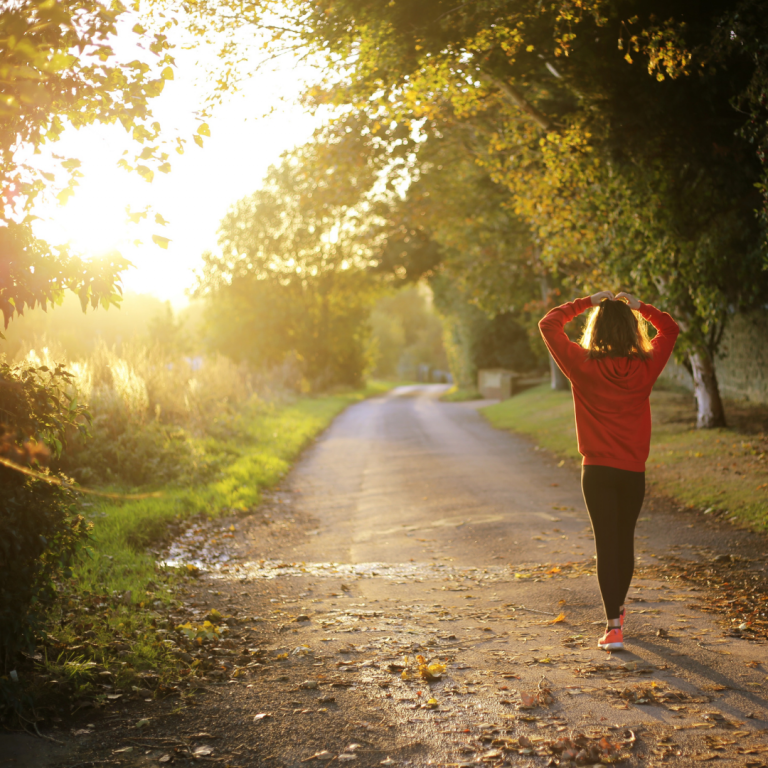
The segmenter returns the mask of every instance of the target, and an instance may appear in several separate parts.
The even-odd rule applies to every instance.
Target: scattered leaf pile
[[[625,730],[620,739],[608,734],[588,735],[581,733],[553,738],[522,735],[512,738],[503,737],[495,738],[491,743],[492,749],[482,752],[479,756],[479,760],[484,763],[503,762],[510,754],[544,757],[550,757],[549,765],[557,765],[566,768],[598,764],[614,764],[629,759],[631,750],[636,742],[636,737],[633,731]]]
[[[693,598],[699,601],[697,608],[706,612],[720,614],[723,618],[732,634],[747,639],[768,638],[768,581],[764,571],[756,571],[752,562],[747,559],[726,554],[717,556],[708,561],[696,561],[670,556],[660,563],[638,569],[638,574],[644,578],[659,578],[669,581],[680,581],[712,588],[704,596]]]
[[[625,707],[629,704],[646,705],[655,705],[659,706],[670,705],[677,711],[681,710],[680,704],[684,702],[691,703],[702,703],[710,701],[710,697],[704,696],[696,697],[678,690],[673,690],[654,680],[650,685],[630,685],[619,689],[610,687],[603,689],[608,696],[619,700],[620,706]]]

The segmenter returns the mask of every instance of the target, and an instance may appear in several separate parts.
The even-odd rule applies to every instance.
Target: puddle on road
[[[207,575],[211,578],[234,581],[269,580],[288,577],[343,578],[349,579],[382,578],[404,583],[438,580],[455,584],[445,589],[463,589],[461,582],[473,585],[514,582],[519,579],[547,580],[560,575],[571,579],[590,572],[589,568],[594,567],[592,561],[562,563],[558,565],[535,563],[518,563],[513,569],[508,565],[463,566],[442,562],[418,562],[398,563],[376,562],[350,563],[328,562],[298,562],[279,559],[262,559],[247,561],[230,546],[236,530],[234,525],[203,523],[190,528],[174,540],[158,560],[160,567],[181,568]],[[461,518],[445,518],[434,525],[462,525]],[[396,530],[410,530],[402,527]]]
[[[172,552],[159,564],[170,567],[192,567],[214,578],[233,580],[269,580],[292,576],[309,576],[319,578],[355,578],[378,577],[406,580],[410,582],[428,579],[469,579],[473,581],[510,582],[515,580],[515,574],[505,566],[469,567],[458,567],[440,564],[420,563],[398,564],[371,562],[353,564],[325,562],[301,562],[295,563],[278,560],[240,561],[220,554],[215,561],[205,556],[190,558],[176,555]]]

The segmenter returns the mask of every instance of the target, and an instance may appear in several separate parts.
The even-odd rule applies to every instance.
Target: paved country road
[[[728,576],[728,565],[713,566],[710,584],[685,579],[685,564],[727,555],[758,586],[765,576],[765,538],[649,498],[638,525],[638,576],[629,594],[625,653],[607,654],[595,648],[604,621],[593,566],[593,542],[580,491],[578,469],[558,463],[528,440],[488,427],[474,404],[440,403],[441,386],[407,387],[349,408],[303,456],[289,476],[252,516],[216,524],[212,536],[233,523],[236,531],[226,551],[208,547],[221,563],[188,588],[187,605],[201,618],[212,608],[238,618],[226,644],[193,652],[205,673],[194,701],[131,704],[91,724],[93,733],[65,739],[67,746],[30,765],[191,765],[206,761],[233,766],[404,765],[591,765],[616,759],[633,766],[688,765],[711,760],[734,766],[768,766],[766,683],[768,656],[764,640],[727,628],[720,615],[704,610]],[[434,681],[425,680],[416,657],[433,664]],[[132,726],[141,716],[151,720],[139,733]]]

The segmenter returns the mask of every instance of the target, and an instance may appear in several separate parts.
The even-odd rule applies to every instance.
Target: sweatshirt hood
[[[629,386],[635,379],[642,362],[639,358],[619,357],[605,357],[600,360],[599,363],[606,380],[618,386]]]

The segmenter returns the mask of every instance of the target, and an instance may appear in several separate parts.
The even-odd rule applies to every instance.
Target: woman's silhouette
[[[624,604],[634,570],[634,531],[645,493],[645,464],[649,451],[651,431],[650,392],[671,354],[680,329],[672,317],[624,292],[614,295],[608,290],[555,307],[539,323],[540,331],[553,357],[572,385],[578,447],[583,457],[582,490],[594,533],[597,558],[597,574],[607,621],[606,633],[598,642],[599,647],[608,650],[623,650]],[[593,306],[580,344],[571,341],[565,333],[564,325]],[[646,320],[658,331],[651,342],[647,339]]]

